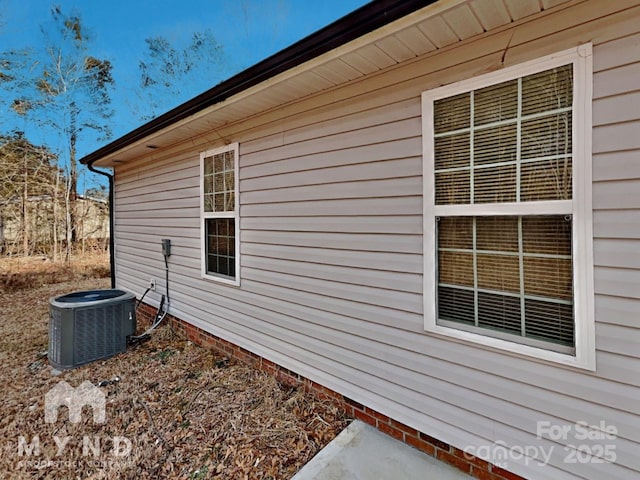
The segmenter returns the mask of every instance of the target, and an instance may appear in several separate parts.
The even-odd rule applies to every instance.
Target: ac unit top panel
[[[69,294],[50,299],[50,304],[55,307],[60,308],[67,308],[71,309],[81,307],[91,307],[100,305],[102,303],[108,303],[114,301],[122,301],[135,299],[135,294],[122,290],[113,289],[109,290],[95,290],[74,292]]]

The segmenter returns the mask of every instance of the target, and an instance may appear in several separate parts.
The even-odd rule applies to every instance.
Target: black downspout
[[[92,162],[87,163],[88,169],[93,172],[107,177],[109,185],[109,222],[110,228],[109,232],[110,238],[109,243],[110,265],[111,288],[114,289],[116,285],[115,268],[115,253],[114,249],[115,243],[114,239],[115,235],[114,208],[113,210],[114,198],[114,176],[106,172],[98,170],[93,167],[93,160]]]

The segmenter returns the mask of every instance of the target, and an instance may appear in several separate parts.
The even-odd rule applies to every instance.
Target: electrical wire
[[[168,259],[168,255],[164,255],[165,265],[165,283],[166,289],[165,287],[167,299],[167,310],[168,308],[170,303],[169,292],[169,272]]]
[[[152,288],[153,287],[148,287],[139,300],[137,301],[135,309],[137,310],[145,297]]]
[[[129,337],[129,342],[134,343],[139,342],[147,339],[150,335],[150,333],[158,327],[168,314],[170,300],[169,297],[169,276],[168,255],[164,255],[165,263],[165,286],[166,296],[162,295],[159,307],[154,319],[154,322],[143,334]],[[136,310],[144,298],[151,289],[149,286],[136,305]],[[165,305],[165,298],[166,300],[166,308]]]
[[[130,342],[133,343],[140,341],[146,340],[150,335],[153,330],[159,326],[166,316],[168,311],[168,305],[164,309],[165,299],[165,295],[162,295],[160,304],[152,325],[145,332],[140,335],[134,336],[129,337]]]

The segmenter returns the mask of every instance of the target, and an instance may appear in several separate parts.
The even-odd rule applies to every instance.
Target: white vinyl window
[[[224,147],[200,153],[200,175],[201,183],[200,187],[202,254],[202,275],[207,278],[236,286],[240,284],[239,269],[239,216],[238,193],[238,144],[232,144]]]
[[[585,45],[551,56],[422,93],[424,157],[425,330],[587,369],[595,369],[591,196],[591,45]]]

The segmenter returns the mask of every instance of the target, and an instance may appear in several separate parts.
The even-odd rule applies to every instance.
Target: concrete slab
[[[468,480],[472,478],[456,469],[380,432],[374,428],[356,419],[296,474],[291,480],[409,480],[413,479],[426,480]]]

